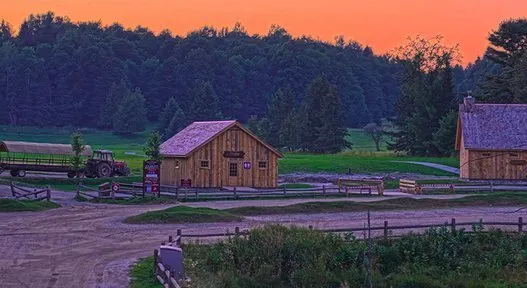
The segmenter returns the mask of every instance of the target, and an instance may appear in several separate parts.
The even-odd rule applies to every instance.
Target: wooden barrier
[[[415,194],[422,194],[422,190],[420,185],[415,180],[401,179],[400,178],[399,184],[399,188],[400,192],[410,193]]]
[[[13,197],[18,200],[19,199],[26,198],[24,199],[29,200],[40,201],[45,200],[49,202],[51,199],[51,191],[49,186],[48,186],[44,189],[34,188],[22,187],[14,184],[12,180],[10,180],[10,186],[11,192]],[[34,189],[32,190],[29,189]]]
[[[378,231],[382,231],[378,237],[388,237],[393,236],[391,232],[399,230],[420,229],[438,228],[443,227],[448,228],[452,233],[458,230],[462,227],[468,227],[481,226],[483,229],[485,226],[510,227],[514,227],[514,230],[508,230],[512,232],[523,233],[524,231],[523,227],[525,225],[522,217],[519,217],[517,222],[515,221],[494,221],[484,222],[482,218],[477,222],[457,222],[455,218],[441,223],[431,224],[398,225],[390,226],[388,221],[384,221],[383,226],[363,227],[331,228],[332,229],[315,229],[313,225],[310,225],[306,228],[326,233],[340,233],[357,232]],[[179,236],[178,241],[182,241],[183,237],[192,238],[215,238],[250,235],[250,230],[245,230],[241,231],[239,227],[235,227],[235,232],[215,233],[185,234],[179,230],[178,231]]]
[[[376,189],[378,195],[383,196],[384,194],[384,181],[381,179],[352,179],[338,178],[338,185],[339,193],[344,188],[347,197],[349,194],[349,190],[359,190],[361,195],[363,190],[367,190],[369,195],[373,194],[372,193],[372,189]]]

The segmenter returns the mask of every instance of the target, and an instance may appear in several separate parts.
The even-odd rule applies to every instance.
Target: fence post
[[[46,191],[46,196],[48,203],[51,199],[51,194],[50,187],[49,185],[45,188],[47,188]]]
[[[349,192],[348,188],[350,187],[346,186],[345,187],[345,191],[346,197],[349,197]]]
[[[456,222],[455,218],[452,218],[451,221],[451,232],[454,233],[456,229]]]
[[[10,179],[9,177],[9,181],[12,194],[13,197],[16,197],[16,195],[13,182],[11,177]]]
[[[388,221],[385,220],[384,223],[384,238],[387,239],[388,237]]]
[[[238,199],[237,190],[235,186],[233,190],[234,198],[237,200]]]
[[[518,232],[521,233],[523,229],[523,219],[524,218],[520,217],[518,219]]]
[[[285,187],[283,189],[283,195],[286,196],[286,191],[287,191]]]
[[[181,229],[177,229],[176,236],[178,236],[176,240],[177,247],[178,246],[182,245],[181,244],[181,241],[182,233]]]
[[[178,199],[178,197],[179,187],[176,187],[175,191],[175,195],[177,201]]]
[[[326,195],[326,189],[324,184],[322,187],[323,196],[325,197]]]
[[[311,225],[308,226],[309,230],[313,230],[313,226]]]
[[[199,199],[199,195],[198,188],[196,188],[195,191],[195,196],[196,200]]]
[[[240,228],[239,227],[235,227],[235,234],[238,235],[240,234]]]
[[[76,196],[77,198],[80,197],[80,184],[81,186],[80,181],[80,180],[81,179],[77,178]]]
[[[173,242],[173,236],[169,235],[169,237],[168,242],[171,243]]]
[[[157,269],[158,257],[159,253],[157,249],[155,249],[154,251],[153,268],[153,274],[156,275],[157,275]]]

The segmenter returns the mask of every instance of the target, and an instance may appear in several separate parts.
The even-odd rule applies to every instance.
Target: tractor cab
[[[114,154],[112,151],[106,150],[96,150],[93,152],[92,159],[97,160],[112,162],[114,161]]]

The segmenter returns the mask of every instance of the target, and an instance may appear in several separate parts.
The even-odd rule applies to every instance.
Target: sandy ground
[[[127,287],[129,282],[128,271],[131,264],[138,258],[151,255],[160,242],[165,241],[169,235],[175,235],[176,229],[182,229],[184,234],[194,234],[231,231],[237,226],[244,230],[270,223],[307,226],[312,225],[316,228],[364,227],[367,214],[363,212],[306,214],[250,217],[241,222],[176,225],[128,225],[121,222],[125,217],[151,210],[167,208],[167,205],[143,206],[127,206],[92,204],[82,204],[71,201],[72,193],[54,192],[55,200],[65,206],[61,208],[42,212],[0,213],[0,287]],[[517,221],[519,216],[527,217],[527,211],[513,212],[519,207],[475,207],[459,209],[443,209],[420,211],[391,211],[375,212],[371,214],[373,225],[381,225],[385,219],[392,224],[441,223],[455,217],[457,222],[477,221],[481,218],[487,221]],[[257,206],[282,205],[310,201],[314,199],[290,199],[284,200],[226,201],[191,203],[187,205],[220,208],[244,206]],[[361,197],[356,199],[370,200],[375,198]],[[329,199],[333,201],[342,199]]]

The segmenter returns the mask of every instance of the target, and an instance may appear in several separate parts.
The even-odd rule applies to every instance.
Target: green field
[[[442,176],[453,176],[453,174],[424,166],[404,163],[397,163],[392,161],[420,161],[437,163],[459,168],[459,158],[409,157],[396,155],[386,151],[386,138],[383,142],[383,152],[375,152],[373,140],[359,129],[350,129],[350,135],[346,138],[353,143],[353,150],[331,155],[325,154],[318,155],[298,153],[288,153],[279,163],[279,173],[306,172],[312,172],[345,173],[349,171],[356,173],[392,172],[413,173]],[[149,132],[145,132],[130,136],[115,135],[110,132],[90,129],[84,129],[80,131],[83,135],[86,144],[95,149],[101,148],[111,150],[115,153],[116,159],[126,161],[134,174],[140,173],[142,162],[145,158],[143,147]],[[72,129],[59,129],[27,127],[13,127],[0,126],[0,140],[27,141],[49,143],[70,143],[70,136]]]
[[[41,211],[60,207],[60,205],[53,202],[41,201],[24,200],[4,199],[0,199],[0,212],[11,212],[34,211]]]
[[[369,152],[376,152],[376,148],[375,144],[372,139],[371,136],[366,133],[361,129],[348,129],[348,136],[346,136],[346,140],[348,140],[352,145],[352,151]],[[387,152],[387,142],[390,140],[388,136],[383,136],[380,142],[380,148],[381,152]]]

